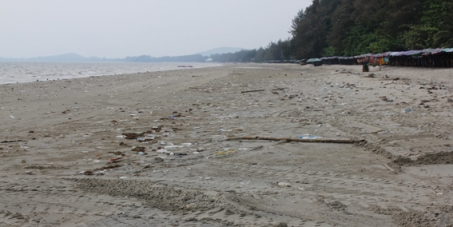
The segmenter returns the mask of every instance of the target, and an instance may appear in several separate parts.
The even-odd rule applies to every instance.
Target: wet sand
[[[182,70],[4,85],[0,85],[0,226],[293,226],[453,226],[453,145],[452,141],[453,69],[371,68],[371,73],[360,73],[361,66],[303,66],[295,65],[237,64],[213,68]],[[308,134],[325,141],[360,141],[353,144],[335,143],[307,143],[303,141],[271,140],[227,140],[233,137],[299,138]]]

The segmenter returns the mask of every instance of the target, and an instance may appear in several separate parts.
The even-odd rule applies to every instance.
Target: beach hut
[[[317,58],[312,58],[306,61],[308,62],[305,63],[309,64],[313,64],[315,66],[321,66],[323,62],[322,61],[321,59]]]

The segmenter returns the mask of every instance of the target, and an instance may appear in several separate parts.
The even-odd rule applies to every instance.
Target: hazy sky
[[[77,53],[87,57],[94,56],[111,58],[116,57],[136,56],[144,54],[154,56],[170,56],[192,54],[223,46],[251,49],[266,46],[269,42],[290,37],[289,32],[292,20],[299,10],[308,6],[312,0],[123,0],[0,0],[0,57],[31,57],[53,55],[67,53]]]

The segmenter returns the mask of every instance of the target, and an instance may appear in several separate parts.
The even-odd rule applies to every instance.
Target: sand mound
[[[416,211],[408,212],[404,212],[397,214],[393,216],[395,223],[402,227],[432,227],[449,226],[453,226],[453,206],[446,206],[442,208],[428,208],[426,212]]]
[[[194,190],[157,185],[149,181],[139,180],[120,180],[98,179],[77,179],[76,182],[78,183],[77,188],[89,192],[114,196],[129,197],[134,197],[138,199],[143,200],[151,207],[175,212],[196,211],[200,211],[212,209],[221,205],[224,199],[221,194],[214,192],[209,193],[198,190]]]
[[[439,152],[441,153],[437,153],[427,154],[422,156],[415,160],[413,160],[407,157],[399,157],[393,161],[396,164],[403,166],[425,165],[440,164],[452,164],[453,162],[453,152]]]

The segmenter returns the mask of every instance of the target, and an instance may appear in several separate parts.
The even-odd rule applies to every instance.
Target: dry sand
[[[214,68],[184,70],[5,85],[0,85],[0,226],[287,226],[453,226],[453,144],[452,140],[453,69],[371,68],[371,73],[360,73],[360,66],[239,65]],[[248,136],[262,136],[284,138],[297,138],[305,133],[335,140],[365,140],[354,144],[248,140],[224,140],[229,137]],[[132,138],[141,131],[144,142],[123,138],[123,132]],[[264,89],[260,92],[241,93]]]

